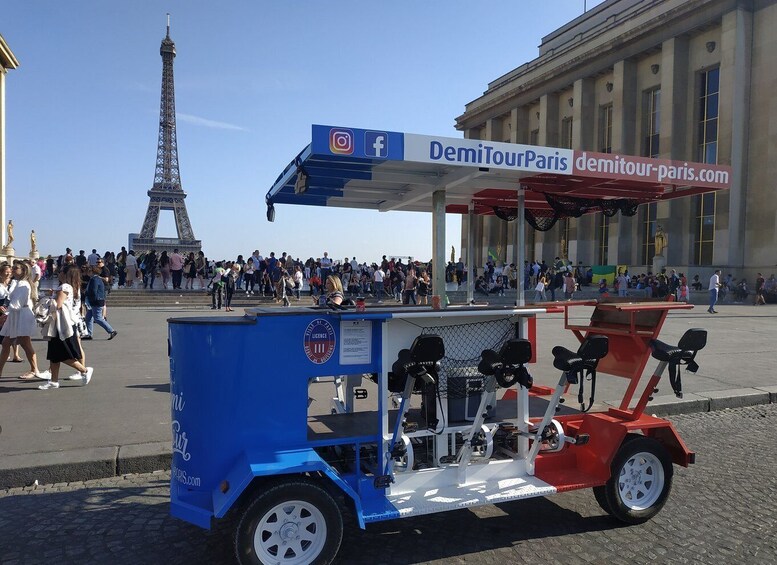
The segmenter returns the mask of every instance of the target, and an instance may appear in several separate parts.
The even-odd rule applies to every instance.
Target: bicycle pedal
[[[586,445],[590,440],[590,435],[588,434],[580,434],[575,437],[575,445]]]

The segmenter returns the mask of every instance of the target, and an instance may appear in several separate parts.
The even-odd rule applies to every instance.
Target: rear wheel
[[[655,439],[634,435],[630,440],[624,442],[613,461],[611,468],[611,477],[604,486],[594,488],[595,499],[605,511],[620,521],[630,524],[637,524],[645,522],[657,514],[665,504],[671,490],[673,471],[671,459],[666,449]]]
[[[320,486],[311,481],[295,478],[277,484],[260,493],[244,512],[237,527],[235,545],[238,560],[242,565],[268,563],[291,565],[326,564],[333,560],[340,546],[343,528],[341,512],[331,495]]]

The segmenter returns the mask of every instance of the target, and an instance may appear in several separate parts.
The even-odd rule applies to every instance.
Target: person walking
[[[194,290],[194,280],[195,280],[197,271],[196,266],[196,260],[194,252],[190,252],[184,261],[183,274],[186,280],[185,284],[184,289],[189,290]]]
[[[535,301],[538,302],[542,301],[542,302],[546,301],[546,284],[547,282],[544,276],[540,276],[535,289]]]
[[[764,295],[765,287],[765,279],[761,273],[758,273],[755,284],[755,301],[754,305],[765,305],[766,303]]]
[[[710,296],[710,304],[707,313],[718,313],[714,308],[717,302],[718,296],[718,290],[721,286],[720,281],[720,276],[721,272],[718,268],[710,278],[709,286],[708,288]]]
[[[207,262],[203,251],[200,250],[197,255],[195,260],[196,274],[198,280],[200,284],[200,290],[204,290],[206,286],[205,279],[207,275]]]
[[[373,273],[374,290],[374,294],[377,299],[377,303],[383,303],[384,285],[385,271],[379,266],[377,266]]]
[[[168,256],[167,251],[162,251],[159,258],[159,262],[160,272],[164,289],[168,289],[168,285],[171,277],[170,272],[170,260]]]
[[[60,389],[59,374],[60,364],[64,363],[76,369],[82,385],[88,384],[92,378],[93,368],[84,366],[80,360],[83,356],[78,336],[75,330],[75,315],[73,311],[74,295],[75,290],[71,283],[78,280],[77,273],[75,277],[67,275],[75,268],[65,266],[59,273],[60,284],[56,291],[49,319],[44,326],[43,335],[48,341],[47,358],[50,362],[50,380],[37,388],[44,390]]]
[[[8,306],[8,317],[0,330],[0,334],[3,338],[0,353],[0,376],[13,344],[19,344],[24,351],[30,365],[30,372],[23,374],[19,379],[26,380],[32,380],[40,377],[37,364],[37,357],[30,338],[37,328],[34,314],[32,310],[33,303],[37,300],[37,288],[31,283],[30,268],[25,262],[17,262],[13,267],[13,273],[15,284],[10,292]]]
[[[253,257],[249,257],[247,262],[246,262],[243,275],[244,275],[244,279],[246,291],[245,292],[246,296],[254,295],[253,294],[255,283],[254,275],[255,273],[254,261]]]
[[[173,289],[181,290],[181,284],[183,276],[183,271],[184,257],[180,254],[178,249],[176,247],[173,253],[170,257],[170,264],[172,279]]]
[[[158,266],[158,259],[155,250],[151,249],[146,255],[144,260],[146,269],[144,275],[144,288],[149,288],[153,290],[154,283],[156,278],[156,274]]]
[[[431,282],[427,271],[423,271],[418,281],[417,292],[420,304],[424,305],[428,305],[428,296],[430,292],[431,288]]]
[[[237,282],[240,272],[240,265],[236,263],[233,263],[226,273],[225,282],[225,311],[230,312],[234,311],[231,307],[232,299],[237,287]]]
[[[104,282],[100,276],[100,268],[96,265],[93,269],[93,274],[88,283],[85,295],[87,309],[86,320],[86,324],[89,335],[81,339],[93,339],[93,327],[95,322],[109,334],[108,340],[112,340],[118,333],[109,323],[104,317],[106,295]]]
[[[403,304],[407,305],[412,301],[413,305],[417,305],[416,293],[418,280],[415,274],[415,270],[410,267],[404,281],[402,289],[402,298]]]
[[[0,328],[2,328],[7,321],[8,317],[8,309],[10,294],[16,283],[14,279],[11,265],[4,261],[0,266]],[[12,358],[7,360],[11,362],[18,363],[23,361],[19,354],[19,350],[18,346],[12,343],[10,350]]]
[[[301,297],[301,293],[303,282],[303,275],[301,267],[298,264],[294,269],[293,277],[294,283],[294,291],[297,301],[300,301]]]
[[[125,258],[125,284],[126,288],[132,288],[138,272],[138,263],[135,254],[134,250],[130,250],[128,254]]]
[[[224,282],[222,279],[225,272],[221,262],[217,262],[210,283],[212,299],[212,309],[217,309],[217,302],[219,310],[222,306],[223,290]]]

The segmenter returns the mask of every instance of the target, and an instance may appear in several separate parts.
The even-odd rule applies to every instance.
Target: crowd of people
[[[300,300],[303,289],[314,298],[328,294],[327,277],[335,275],[346,300],[361,296],[389,299],[410,304],[427,304],[432,293],[431,283],[432,271],[431,264],[383,256],[379,262],[360,262],[354,257],[335,261],[326,251],[321,258],[296,259],[285,252],[278,256],[273,251],[265,257],[257,250],[232,260],[215,261],[207,258],[202,251],[182,254],[176,248],[172,253],[151,251],[138,253],[123,247],[118,253],[106,252],[100,255],[95,248],[88,256],[83,249],[75,256],[69,248],[63,255],[38,261],[43,277],[53,277],[63,265],[72,264],[90,274],[100,261],[100,274],[108,293],[113,285],[120,288],[207,290],[212,297],[212,308],[231,311],[234,294],[242,291],[248,296],[271,296],[284,305],[290,305],[292,299]],[[551,263],[541,260],[525,261],[523,269],[524,288],[535,293],[536,301],[571,299],[581,287],[598,284],[599,293],[626,296],[632,288],[647,297],[664,298],[670,294],[679,300],[687,300],[690,289],[702,290],[705,285],[696,274],[691,281],[674,269],[640,274],[618,273],[611,288],[605,280],[595,282],[592,268],[581,263],[574,265],[568,259],[556,257]],[[481,269],[472,269],[475,295],[504,295],[510,289],[515,289],[520,271],[514,264],[502,263],[489,259]],[[730,275],[720,282],[719,301],[731,295],[736,302],[744,302],[752,293],[745,279],[738,281]],[[756,304],[777,301],[777,281],[774,276],[765,279],[759,274],[754,287]],[[461,258],[456,262],[452,256],[445,269],[445,283],[465,284],[469,273]],[[105,328],[100,311],[94,311],[90,319]]]
[[[235,261],[209,261],[202,252],[185,254],[149,251],[139,254],[122,247],[120,253],[106,252],[101,255],[94,248],[89,256],[82,250],[75,256],[69,248],[60,256],[0,263],[0,376],[7,362],[23,362],[19,349],[27,356],[30,370],[19,377],[23,380],[45,380],[38,388],[45,390],[59,389],[59,370],[63,362],[77,371],[67,379],[86,384],[92,379],[93,369],[87,366],[81,341],[93,339],[94,323],[103,328],[111,341],[118,333],[108,322],[106,299],[111,288],[154,288],[158,277],[163,288],[207,290],[212,297],[212,308],[230,310],[235,292],[245,292],[246,296],[270,296],[287,307],[292,299],[301,300],[304,286],[315,303],[338,307],[357,297],[373,297],[382,302],[387,299],[406,304],[427,304],[432,293],[432,264],[384,256],[377,262],[359,262],[355,257],[333,260],[326,251],[321,258],[296,259],[284,252],[278,258],[273,251],[265,258],[257,249],[245,258],[240,254]],[[592,269],[557,257],[550,265],[543,261],[526,261],[523,270],[525,290],[534,290],[537,301],[556,300],[557,290],[568,301],[580,287],[593,284]],[[618,272],[613,289],[620,296],[627,296],[629,289],[644,290],[646,296],[662,298],[672,294],[679,300],[688,300],[689,289],[704,290],[697,274],[690,283],[682,272],[663,269],[657,274],[629,275],[628,271]],[[472,268],[475,293],[504,295],[509,289],[516,288],[519,271],[515,266],[488,260],[480,273]],[[751,293],[746,280],[736,281],[731,274],[722,280],[717,269],[709,281],[710,301],[709,312],[730,293],[736,302],[745,302]],[[754,305],[777,301],[777,280],[773,274],[767,280],[758,272],[754,287]],[[446,263],[445,283],[465,284],[470,274],[462,261]],[[48,369],[41,372],[31,338],[40,331],[47,341]],[[47,298],[38,288],[43,279],[56,279],[58,284]],[[602,279],[598,284],[600,294],[609,293],[608,283]]]

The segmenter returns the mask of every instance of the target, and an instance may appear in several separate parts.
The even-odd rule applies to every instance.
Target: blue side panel
[[[198,504],[188,502],[182,499],[187,494],[175,478],[172,478],[170,488],[171,497],[170,506],[170,514],[175,517],[186,521],[199,527],[206,529],[211,529],[211,521],[213,514],[208,510],[207,505],[202,503]]]
[[[384,497],[382,492],[371,488],[359,493],[323,461],[313,449],[314,441],[308,437],[308,385],[313,377],[381,372],[381,332],[383,316],[359,322],[369,328],[371,339],[354,356],[352,348],[344,348],[343,331],[353,332],[356,321],[346,320],[325,310],[310,309],[293,314],[236,318],[184,318],[170,321],[169,327],[172,434],[173,448],[171,495],[172,514],[206,528],[212,516],[223,516],[255,476],[290,474],[317,471],[324,473],[355,501],[358,513],[361,497]],[[347,438],[336,438],[339,443],[379,443],[380,436],[360,435]],[[274,358],[285,359],[282,364],[268,362]]]
[[[282,452],[276,452],[272,458],[266,461],[258,462],[259,458],[266,457],[266,453],[256,451],[243,454],[237,464],[228,474],[226,480],[230,490],[223,494],[220,489],[214,490],[213,496],[214,517],[219,518],[224,516],[248,486],[254,477],[293,475],[315,472],[322,472],[354,501],[357,517],[360,527],[364,528],[365,521],[362,515],[361,501],[358,495],[345,480],[311,449]],[[210,514],[196,508],[192,508],[201,512],[194,517],[207,517],[209,522]],[[189,520],[190,513],[185,516],[179,516]]]

